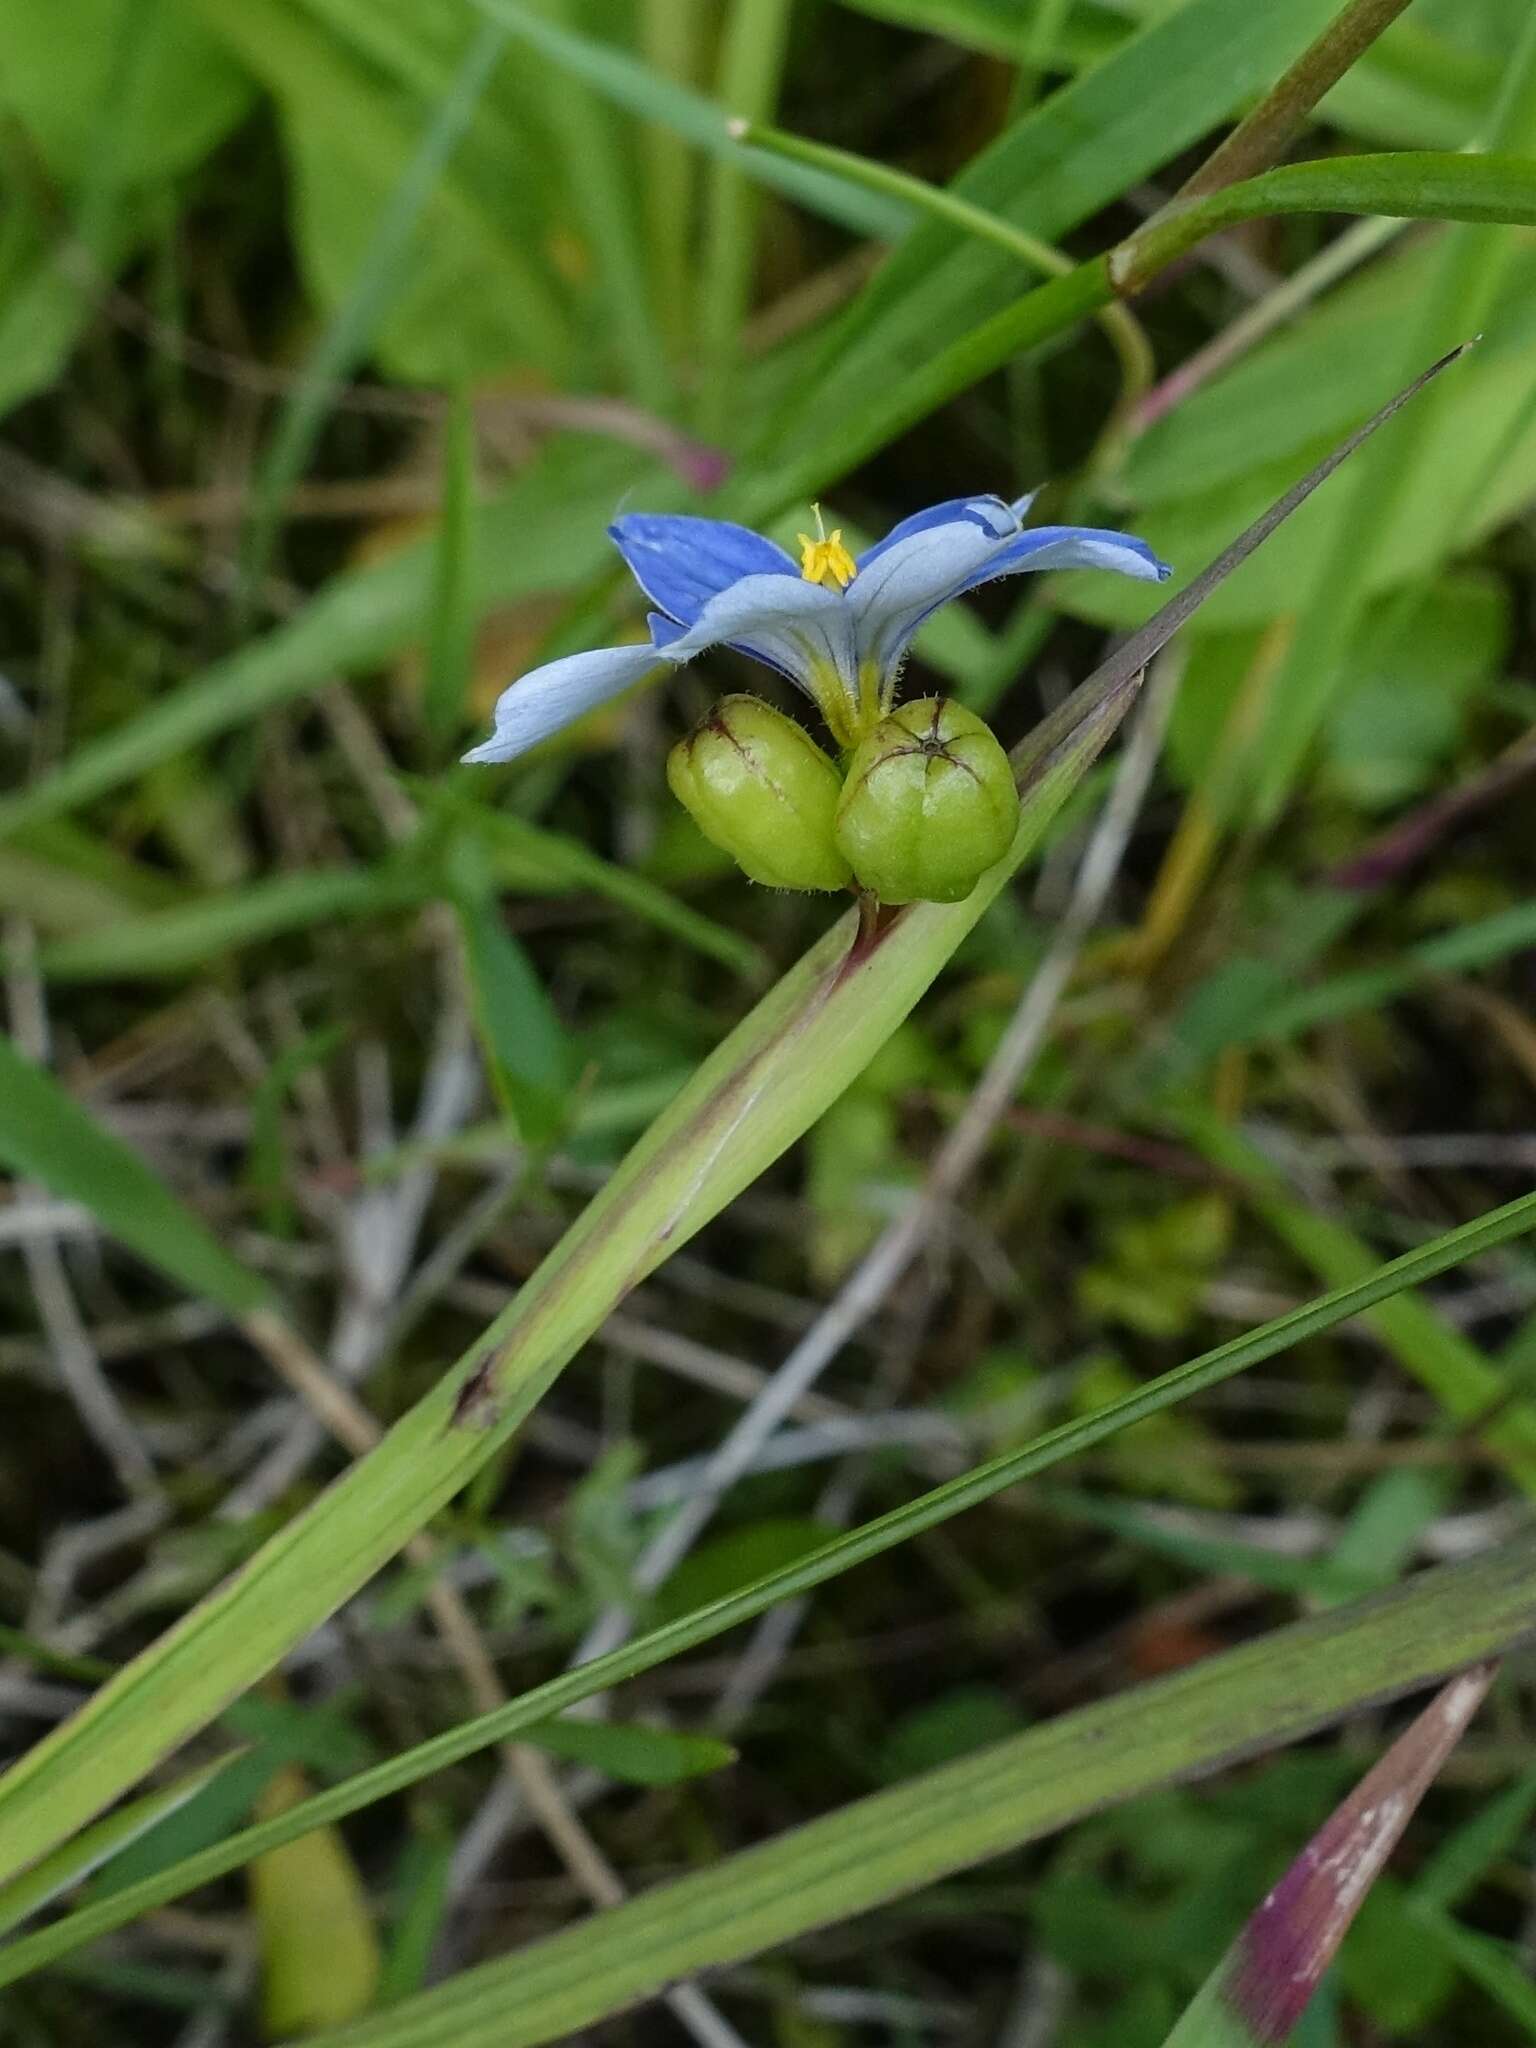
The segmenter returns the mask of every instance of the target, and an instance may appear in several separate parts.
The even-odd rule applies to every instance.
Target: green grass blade
[[[1535,1531],[1469,1563],[1428,1573],[1392,1591],[1292,1626],[1168,1678],[1060,1718],[848,1807],[463,1975],[389,2012],[319,2038],[325,2048],[532,2048],[649,1998],[679,1976],[737,1962],[1057,1830],[1090,1811],[1301,1736],[1358,1707],[1412,1690],[1529,1638],[1536,1629]]]
[[[543,888],[587,889],[751,980],[761,977],[765,959],[758,946],[677,900],[670,892],[639,874],[597,854],[578,841],[503,810],[497,810],[468,793],[461,783],[415,784],[422,800],[477,831],[486,841],[503,885],[533,891]]]
[[[50,1073],[27,1060],[8,1039],[0,1036],[0,1161],[59,1195],[86,1205],[108,1233],[182,1286],[242,1316],[265,1305],[267,1285],[232,1258],[158,1176],[130,1148],[101,1128]]]
[[[699,430],[706,438],[723,439],[732,421],[742,325],[749,307],[754,268],[759,194],[738,163],[722,155],[711,166],[705,202],[705,243],[698,297],[698,349],[700,380]],[[719,99],[734,117],[757,123],[769,119],[777,101],[789,30],[790,0],[732,0],[722,36],[718,83]]]
[[[1276,697],[1258,737],[1256,785],[1262,811],[1273,817],[1306,759],[1320,723],[1347,670],[1347,656],[1381,547],[1381,523],[1374,508],[1401,502],[1413,466],[1434,444],[1435,429],[1444,424],[1433,407],[1375,450],[1348,501],[1337,507],[1331,545],[1303,595],[1296,634],[1275,687]],[[1468,227],[1447,236],[1435,255],[1435,272],[1395,347],[1434,351],[1481,328],[1494,308],[1504,274],[1519,254],[1515,239]],[[1536,15],[1529,14],[1510,54],[1488,131],[1479,140],[1530,169],[1536,145]],[[1475,508],[1468,502],[1457,507],[1464,519]],[[1491,165],[1497,156],[1469,160]]]
[[[1333,20],[1181,188],[1180,199],[1209,193],[1268,167],[1278,159],[1316,105],[1402,13],[1410,0],[1347,0]]]
[[[852,181],[909,206],[915,215],[943,222],[1013,255],[1027,268],[1048,276],[1063,275],[1074,267],[1072,259],[1029,231],[973,202],[952,188],[932,185],[894,166],[763,124],[765,118],[742,115],[733,118],[733,129],[747,145],[767,149],[790,160],[836,172]]]
[[[1518,904],[1401,949],[1391,965],[1336,974],[1273,1002],[1237,1042],[1267,1044],[1291,1038],[1325,1023],[1364,1011],[1378,1012],[1387,1004],[1442,976],[1460,974],[1504,960],[1536,943],[1536,905]]]
[[[384,914],[421,903],[434,891],[433,877],[398,860],[378,867],[325,869],[273,877],[172,908],[130,917],[71,938],[53,941],[39,949],[38,962],[47,979],[60,982],[199,974],[222,955],[284,934],[339,920]]]
[[[1380,1269],[1367,1281],[1339,1289],[1216,1349],[1088,1416],[1057,1428],[1024,1448],[1004,1454],[752,1584],[535,1688],[504,1708],[469,1721],[153,1877],[107,1902],[87,1905],[69,1919],[0,1951],[0,1986],[201,1885],[215,1880],[310,1828],[337,1822],[481,1750],[718,1636],[853,1569],[1017,1484],[1111,1439],[1123,1429],[1167,1410],[1465,1260],[1536,1227],[1536,1194],[1449,1233]]]
[[[1330,1817],[1263,1902],[1167,2038],[1164,2048],[1271,2048],[1289,2041],[1365,1898],[1428,1789],[1486,1695],[1498,1667],[1484,1664],[1450,1681]]]
[[[0,1934],[6,1933],[30,1915],[107,1864],[158,1825],[192,1801],[242,1753],[236,1751],[181,1778],[169,1786],[131,1801],[89,1828],[0,1891]]]
[[[68,861],[31,851],[0,848],[0,911],[17,912],[42,934],[70,933],[95,928],[143,908],[147,902],[163,902],[179,893],[174,885],[135,890],[131,880],[120,886],[115,878],[80,870]]]
[[[693,345],[693,234],[696,185],[694,156],[682,137],[658,124],[647,124],[640,139],[643,172],[644,238],[654,275],[654,294],[660,318],[675,352],[681,356]],[[641,0],[638,39],[640,52],[653,73],[687,85],[700,76],[713,0]]]
[[[1067,333],[1106,307],[1114,296],[1105,257],[1097,258],[1027,293],[938,353],[924,352],[906,375],[893,376],[890,365],[862,380],[858,392],[826,420],[807,418],[764,449],[764,463],[777,462],[760,477],[748,506],[750,518],[770,518],[786,505],[812,501],[828,480],[844,474],[1001,365]]]
[[[1272,214],[1334,212],[1460,220],[1536,223],[1536,160],[1490,156],[1475,158],[1428,152],[1331,159],[1287,166],[1169,212],[1115,249],[1030,292],[901,378],[868,380],[869,389],[826,422],[808,454],[790,457],[762,488],[771,501],[808,497],[827,474],[847,470],[980,378],[1101,311],[1116,294],[1131,292],[1215,232],[1236,223]],[[808,438],[806,422],[794,438]]]
[[[245,544],[245,568],[249,585],[260,581],[269,560],[285,498],[305,467],[337,385],[363,358],[399,286],[432,197],[493,73],[506,42],[506,30],[487,22],[472,44],[454,82],[400,174],[349,291],[304,366],[253,482],[250,519]]]
[[[1481,1432],[1527,1492],[1536,1492],[1536,1414],[1526,1402],[1510,1404],[1510,1382],[1469,1339],[1422,1301],[1403,1297],[1374,1309],[1370,1319],[1404,1368],[1435,1397],[1449,1417],[1464,1425],[1483,1425]],[[1340,1286],[1367,1276],[1377,1263],[1370,1249],[1345,1226],[1295,1200],[1273,1167],[1249,1141],[1204,1110],[1192,1110],[1184,1120],[1185,1131],[1208,1159],[1244,1182],[1248,1199],[1278,1236],[1325,1281]]]
[[[537,1722],[523,1732],[522,1739],[566,1761],[589,1765],[622,1783],[649,1786],[671,1786],[725,1768],[736,1760],[737,1753],[730,1745],[712,1737],[645,1726],[569,1718]]]
[[[857,911],[837,922],[711,1056],[643,1138],[483,1340],[308,1512],[278,1534],[237,1574],[0,1779],[0,1878],[24,1867],[122,1792],[176,1743],[215,1714],[372,1574],[493,1455],[614,1306],[805,1133],[871,1060],[1010,879],[1113,733],[1135,695],[1143,668],[1214,587],[1421,386],[1433,369],[1318,465],[1075,691],[1014,754],[1023,803],[1013,848],[961,904],[908,906],[871,938],[857,943]]]
[[[1536,1807],[1536,1768],[1531,1769],[1483,1806],[1435,1850],[1413,1880],[1412,1901],[1415,1911],[1450,1913],[1481,1883],[1491,1866],[1501,1859],[1516,1854]]]
[[[1461,1926],[1447,1915],[1426,1909],[1416,1915],[1428,1936],[1443,1944],[1469,1977],[1531,2038],[1536,2040],[1536,1988],[1524,1958],[1509,1945],[1479,1931]]]
[[[465,888],[455,900],[478,1035],[497,1098],[526,1143],[541,1145],[553,1141],[567,1125],[575,1059],[557,1014],[524,948],[503,924],[496,896]]]
[[[513,0],[472,0],[477,9],[564,70],[643,119],[661,123],[710,154],[729,159],[754,179],[859,232],[885,239],[899,238],[911,223],[910,212],[852,183],[740,146],[728,133],[725,110],[708,98],[656,72],[625,51],[554,22]]]
[[[1207,197],[1176,206],[1120,245],[1110,256],[1110,276],[1117,290],[1130,293],[1213,233],[1248,220],[1294,213],[1329,212],[1500,224],[1529,224],[1536,219],[1536,159],[1509,153],[1470,155],[1436,152],[1391,152],[1378,155],[1335,157],[1283,166]]]
[[[1048,1486],[1033,1491],[1030,1506],[1047,1515],[1113,1533],[1133,1546],[1170,1559],[1204,1576],[1237,1575],[1267,1589],[1323,1602],[1356,1597],[1384,1582],[1330,1556],[1295,1556],[1236,1539],[1195,1533],[1164,1520],[1159,1507],[1063,1487]]]
[[[456,392],[445,429],[439,526],[435,547],[430,625],[422,701],[423,721],[435,753],[445,756],[465,724],[477,623],[473,600],[473,552],[475,544],[475,428],[473,407],[467,391]]]
[[[1025,229],[970,202],[949,188],[934,186],[890,166],[755,123],[738,123],[744,140],[769,148],[794,160],[840,168],[852,178],[908,200],[919,214],[946,222],[979,239],[1014,253],[1028,272],[1053,277],[1069,274],[1075,268],[1071,258]],[[1156,371],[1150,343],[1136,318],[1125,306],[1111,302],[1097,316],[1121,363],[1122,385],[1118,409],[1132,406],[1149,389]]]
[[[549,116],[559,133],[566,173],[592,251],[595,285],[603,304],[604,324],[613,337],[613,349],[627,386],[639,403],[659,412],[669,409],[673,399],[673,383],[661,332],[653,314],[632,169],[626,158],[614,110],[588,88],[570,84],[549,98]]]
[[[338,920],[387,915],[428,901],[441,886],[433,870],[407,854],[373,867],[322,869],[270,878],[161,910],[125,915],[72,936],[47,942],[39,951],[39,962],[50,981],[172,977],[197,972],[222,955],[272,938]],[[742,975],[755,978],[763,966],[759,948],[673,898],[665,889],[558,834],[438,785],[427,795],[482,838],[494,873],[503,886],[533,894],[542,889],[588,889]]]
[[[471,1002],[481,1046],[497,1097],[527,1143],[550,1143],[566,1125],[576,1058],[563,1026],[525,950],[503,924],[499,893],[483,843],[466,833],[457,840],[447,856],[448,883],[461,934]]]

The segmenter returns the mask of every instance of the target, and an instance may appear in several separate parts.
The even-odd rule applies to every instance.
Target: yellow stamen
[[[801,574],[804,580],[830,587],[846,588],[856,576],[855,560],[843,544],[840,529],[836,529],[828,536],[823,533],[814,540],[802,533],[797,536],[802,552]],[[818,527],[821,523],[818,506],[817,511]]]

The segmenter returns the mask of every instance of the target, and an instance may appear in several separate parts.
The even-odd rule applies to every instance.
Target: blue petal
[[[652,614],[653,643],[575,654],[537,668],[511,685],[497,701],[493,736],[463,757],[468,762],[499,762],[513,759],[662,666],[677,667],[718,645],[742,646],[815,696],[831,675],[852,693],[856,670],[852,613],[841,592],[774,572],[741,577],[707,603],[694,626],[686,631]]]
[[[647,617],[653,645],[662,650],[669,649],[690,630],[661,612],[650,612]],[[735,641],[727,643],[735,651],[777,670],[800,687],[805,687],[802,677],[785,664],[784,660],[766,647],[754,647]]]
[[[898,538],[894,536],[860,568],[846,595],[854,617],[859,658],[873,662],[883,682],[888,682],[898,669],[911,638],[926,617],[987,573],[990,564],[1019,539],[1016,523],[999,537],[992,525],[968,516],[925,526],[914,525]],[[1004,515],[1010,510],[996,501]]]
[[[504,762],[517,757],[609,699],[616,697],[668,658],[656,648],[646,644],[574,654],[547,664],[526,674],[502,693],[495,708],[495,729],[491,738],[462,756],[466,763]]]
[[[691,516],[634,514],[619,518],[607,529],[644,593],[661,611],[688,628],[695,624],[708,601],[747,575],[799,575],[798,567],[782,549],[753,531],[733,523]]]
[[[683,662],[713,646],[727,644],[780,671],[814,698],[819,695],[829,674],[838,677],[851,694],[856,690],[857,667],[852,611],[843,593],[802,579],[798,573],[790,580],[776,573],[746,576],[709,601],[692,630],[665,648],[666,659]]]
[[[658,612],[648,615],[653,643],[671,659],[685,661],[704,648],[722,644],[775,670],[815,698],[818,680],[831,668],[854,694],[856,670],[851,619],[843,594],[805,581],[798,574],[788,583],[776,572],[741,578],[708,602],[694,628],[687,631]]]
[[[986,569],[964,587],[973,588],[996,577],[1026,571],[1046,571],[1071,568],[1100,568],[1147,581],[1165,581],[1172,571],[1145,542],[1136,537],[1112,530],[1063,526],[1045,526],[1029,529],[1007,545]]]
[[[993,495],[974,495],[941,502],[903,520],[856,559],[860,572],[897,543],[934,528],[963,521],[978,526],[995,540],[1019,532],[1022,513],[1030,501],[1027,497],[1012,505]]]
[[[898,667],[915,632],[942,605],[995,578],[1022,571],[1083,567],[1107,568],[1147,580],[1162,580],[1170,571],[1142,541],[1110,530],[1050,526],[994,536],[992,526],[968,516],[914,527],[898,540],[893,536],[849,588],[848,597],[855,614],[858,651],[888,680]]]

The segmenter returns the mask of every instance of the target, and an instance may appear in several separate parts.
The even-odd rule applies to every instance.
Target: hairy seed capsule
[[[1012,771],[1002,748],[986,724],[951,700],[931,698],[906,704],[880,723],[856,749],[849,764],[836,822],[836,842],[863,886],[891,905],[917,901],[956,902],[968,895],[982,875],[1007,852],[1017,826],[1019,804]]]
[[[834,891],[851,885],[851,870],[835,845],[834,824],[841,779],[833,763],[800,726],[764,703],[744,694],[722,699],[702,723],[670,752],[667,771],[670,788],[711,842],[732,856],[751,879],[775,887],[806,891]]]

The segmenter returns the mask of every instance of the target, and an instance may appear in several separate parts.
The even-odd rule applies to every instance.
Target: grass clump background
[[[24,2048],[313,2039],[385,2048],[525,2042],[996,2043],[1002,2048],[1519,2043],[1535,2038],[1531,1635],[1536,1629],[1536,1196],[1532,769],[1536,767],[1536,26],[1506,0],[80,0],[53,12],[0,0],[0,968],[0,1923],[0,2035]],[[905,909],[871,947],[839,900],[753,889],[668,795],[666,752],[718,695],[761,675],[728,651],[597,713],[506,770],[457,766],[513,676],[641,628],[603,528],[627,508],[735,518],[792,544],[815,503],[857,545],[938,499],[1046,486],[1032,517],[1132,529],[1175,566],[1168,592],[1091,572],[992,585],[922,629],[904,693],[955,696],[1012,746],[1025,806],[1012,853],[964,904]],[[1323,480],[1315,466],[1473,334],[1481,337]]]

